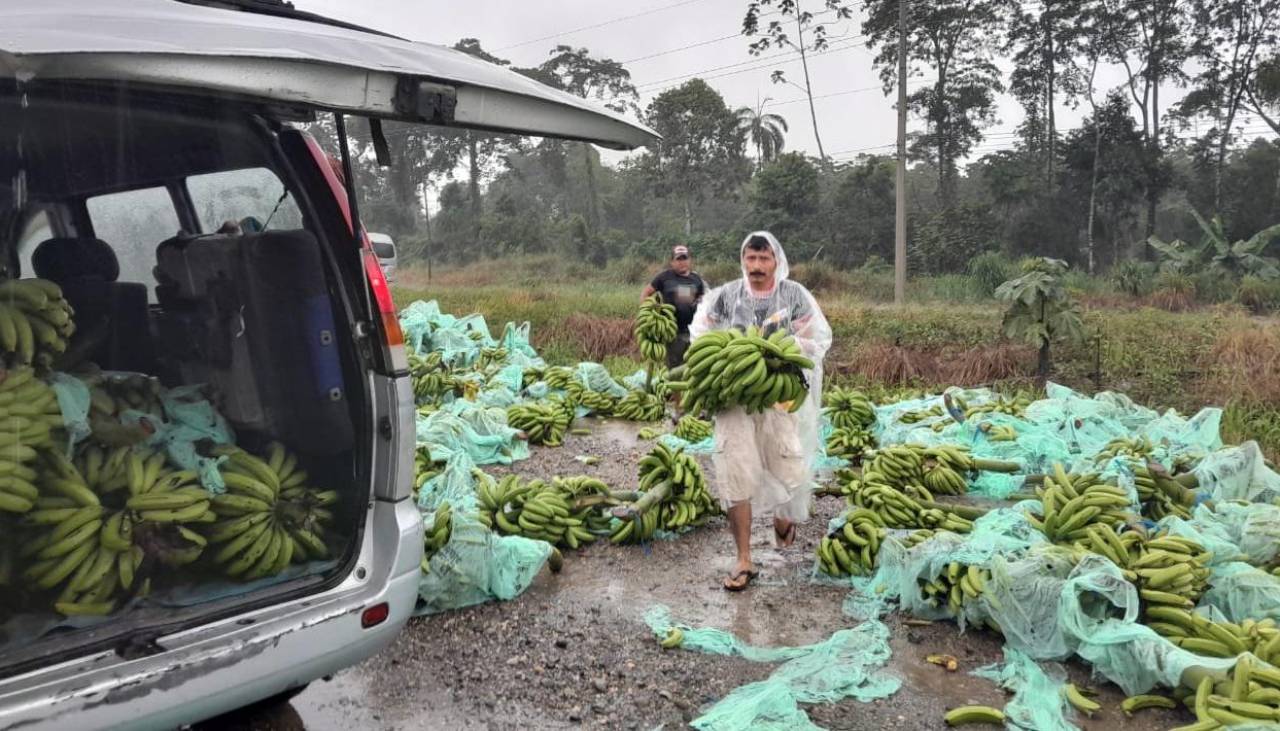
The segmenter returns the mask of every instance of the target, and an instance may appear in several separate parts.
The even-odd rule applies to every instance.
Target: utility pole
[[[900,306],[905,303],[906,271],[907,252],[906,247],[906,177],[907,77],[907,8],[908,0],[899,0],[898,37],[897,169],[896,184],[895,280],[894,289],[894,303]]]

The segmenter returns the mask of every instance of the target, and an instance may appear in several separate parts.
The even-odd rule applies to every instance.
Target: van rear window
[[[253,218],[260,224],[274,230],[302,228],[302,215],[292,196],[286,195],[285,185],[272,171],[265,168],[250,168],[190,176],[186,181],[188,192],[203,232],[215,232],[228,222],[240,223],[246,218]]]
[[[151,290],[155,284],[153,270],[157,245],[178,233],[180,225],[172,198],[165,187],[153,187],[97,196],[87,199],[86,204],[96,237],[111,246],[118,258],[121,281],[142,282]]]

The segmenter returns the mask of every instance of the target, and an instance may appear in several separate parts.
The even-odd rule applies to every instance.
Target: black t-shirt
[[[679,332],[686,332],[693,318],[699,300],[706,292],[705,284],[699,275],[692,271],[687,275],[680,275],[670,268],[656,276],[649,285],[662,297],[664,302],[674,305],[676,312],[676,319]]]

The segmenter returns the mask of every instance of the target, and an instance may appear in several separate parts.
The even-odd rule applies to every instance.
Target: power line
[[[588,30],[592,30],[654,14],[704,1],[705,0],[682,0],[675,3],[629,15],[617,17],[609,20],[521,42],[496,49],[496,52],[501,52],[548,40],[554,39]]]
[[[708,80],[730,76],[801,59],[801,55],[797,50],[785,52],[711,68],[638,85],[638,90],[642,93],[654,93],[678,86],[669,82],[679,82],[696,77]],[[830,54],[862,47],[866,43],[852,43],[843,45],[831,46],[820,52],[812,54],[812,58],[819,58]],[[718,74],[714,76],[705,75],[738,67],[749,66],[730,73]]]

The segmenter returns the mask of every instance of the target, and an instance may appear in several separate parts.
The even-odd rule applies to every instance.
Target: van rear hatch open
[[[8,0],[0,31],[0,460],[0,679],[96,648],[115,648],[122,657],[158,651],[156,640],[179,629],[304,597],[345,580],[360,559],[371,499],[404,499],[410,474],[379,451],[412,437],[396,407],[395,376],[375,354],[379,317],[347,217],[315,142],[284,123],[325,112],[585,140],[620,149],[652,142],[651,131],[578,99],[450,50],[342,27],[165,0]]]

